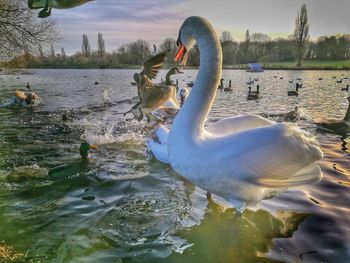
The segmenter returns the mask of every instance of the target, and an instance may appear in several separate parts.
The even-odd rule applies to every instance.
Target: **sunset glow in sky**
[[[110,51],[118,48],[122,44],[142,38],[152,44],[158,44],[168,37],[176,38],[180,25],[186,17],[193,15],[200,15],[208,19],[219,33],[225,30],[229,30],[236,41],[244,40],[244,35],[247,28],[251,33],[258,32],[269,34],[272,38],[285,37],[293,33],[295,17],[302,3],[306,3],[309,13],[311,39],[315,39],[320,36],[341,33],[350,33],[350,0],[338,0],[334,1],[324,0],[251,0],[247,1],[229,0],[208,1],[204,0],[96,0],[73,9],[59,10],[55,8],[52,12],[52,17],[57,23],[63,39],[56,47],[64,47],[67,53],[71,54],[80,50],[82,33],[88,34],[92,48],[95,48],[98,31],[102,33],[106,44],[106,49]]]

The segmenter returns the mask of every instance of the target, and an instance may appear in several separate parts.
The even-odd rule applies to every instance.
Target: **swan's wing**
[[[161,67],[164,60],[166,56],[166,52],[162,52],[152,57],[146,61],[143,65],[142,69],[141,76],[144,75],[148,77],[150,79],[154,79],[156,76],[158,72]]]
[[[205,130],[214,136],[223,136],[231,134],[235,132],[243,131],[260,127],[268,126],[274,124],[274,122],[260,116],[256,115],[248,114],[240,115],[232,117],[221,119],[213,123],[209,123]]]
[[[153,154],[157,160],[164,163],[169,164],[168,156],[167,141],[169,130],[163,126],[159,126],[153,133],[151,137],[146,139],[146,144],[148,148]]]
[[[231,179],[238,179],[245,180],[251,183],[271,187],[288,187],[301,185],[320,180],[321,176],[320,170],[315,166],[315,162],[323,157],[323,153],[320,149],[315,137],[301,130],[296,126],[290,124],[281,123],[236,133],[228,136],[209,139],[207,142],[208,149],[212,152],[216,152],[215,157],[215,163],[220,163],[220,169],[223,177],[231,177]]]

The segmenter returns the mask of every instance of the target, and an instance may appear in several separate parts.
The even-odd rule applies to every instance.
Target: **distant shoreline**
[[[341,61],[305,61],[301,67],[296,67],[294,62],[281,62],[261,63],[264,70],[297,70],[295,71],[308,70],[350,70],[350,60]],[[111,67],[101,68],[97,66],[95,67],[50,67],[28,68],[0,68],[0,72],[9,71],[25,70],[36,69],[102,69],[100,70],[109,69],[133,69],[137,70],[142,67],[139,65],[121,65],[116,67]],[[223,65],[223,69],[228,70],[246,70],[246,64],[240,64],[238,65]],[[198,66],[186,66],[185,69],[198,69]],[[164,65],[164,70],[176,65]]]

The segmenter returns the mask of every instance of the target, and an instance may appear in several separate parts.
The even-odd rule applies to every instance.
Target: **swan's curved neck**
[[[204,126],[206,119],[216,95],[217,88],[220,81],[222,70],[222,52],[220,43],[214,30],[208,23],[202,23],[197,26],[195,31],[192,36],[197,42],[200,53],[200,62],[199,71],[194,85],[186,102],[177,115],[173,123],[171,131],[172,134],[176,134],[176,139],[193,138],[193,136],[200,136],[203,134]]]
[[[349,103],[346,114],[343,120],[347,122],[349,122],[350,120],[350,101]]]

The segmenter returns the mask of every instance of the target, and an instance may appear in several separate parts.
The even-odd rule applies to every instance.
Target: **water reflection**
[[[242,216],[234,213],[232,209],[228,209],[224,212],[217,204],[210,202],[204,219],[200,225],[180,231],[178,235],[193,245],[184,251],[184,255],[174,254],[167,258],[167,262],[183,262],[184,257],[188,259],[188,262],[225,262],[229,259],[235,262],[275,262],[264,258],[270,247],[274,238],[287,238],[291,237],[308,215],[304,213],[290,212],[278,212],[276,217],[265,211],[259,210],[256,212],[246,210]]]

